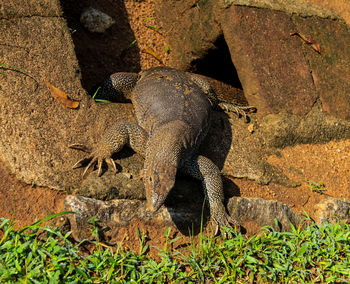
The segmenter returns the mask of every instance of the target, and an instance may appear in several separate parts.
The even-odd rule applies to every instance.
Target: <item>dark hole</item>
[[[230,53],[224,37],[220,36],[215,43],[215,48],[209,51],[203,58],[196,60],[191,63],[192,67],[192,72],[207,76],[223,82],[232,86],[236,88],[242,89],[242,86],[237,74],[235,67],[232,62]]]
[[[86,89],[90,91],[108,76],[116,72],[136,72],[140,70],[139,55],[139,49],[137,44],[131,44],[135,41],[135,37],[128,20],[125,5],[123,0],[98,0],[100,1],[88,0],[75,1],[71,0],[60,0],[64,12],[64,16],[67,21],[75,47],[75,51],[78,59],[82,75],[82,86]],[[87,7],[92,7],[106,13],[117,21],[107,31],[101,34],[97,33],[93,33],[84,28],[80,22],[80,15]]]

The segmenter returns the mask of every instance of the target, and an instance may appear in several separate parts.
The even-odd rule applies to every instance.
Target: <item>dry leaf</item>
[[[74,109],[78,108],[79,104],[79,101],[73,100],[68,98],[67,94],[61,90],[52,85],[46,80],[45,81],[45,82],[52,96],[61,104],[65,107],[68,108]]]
[[[152,48],[148,47],[147,47],[141,51],[143,51],[143,52],[151,55],[163,65],[164,65],[164,64],[161,59],[158,55]]]
[[[321,50],[320,47],[319,43],[313,39],[309,36],[306,36],[300,33],[296,32],[295,33],[291,33],[290,36],[292,36],[296,35],[300,37],[304,42],[310,45],[311,45],[311,46],[316,52],[320,53]]]

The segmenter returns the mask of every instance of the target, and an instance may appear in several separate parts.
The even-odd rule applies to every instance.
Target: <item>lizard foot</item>
[[[234,229],[237,228],[239,229],[240,227],[239,223],[235,220],[229,215],[225,212],[224,214],[217,215],[212,217],[212,223],[214,226],[214,235],[216,236],[220,229],[220,231],[224,238],[226,238],[228,237],[226,231],[221,227],[226,227],[232,230],[236,230]]]
[[[249,118],[247,114],[251,113],[256,112],[257,108],[253,106],[239,106],[229,103],[221,102],[223,103],[219,103],[219,106],[223,108],[228,112],[234,112],[236,113],[238,117],[244,117],[245,121],[246,122],[248,123],[249,122]]]
[[[88,156],[80,160],[74,164],[72,168],[74,169],[82,167],[86,165],[87,164],[84,171],[82,175],[83,177],[84,178],[90,168],[95,166],[96,162],[98,166],[98,176],[101,176],[102,172],[102,167],[103,161],[105,161],[110,165],[113,167],[115,174],[118,170],[116,164],[112,158],[111,159],[112,151],[107,148],[109,147],[105,147],[103,144],[98,146],[95,150],[93,150],[85,145],[81,144],[73,144],[68,147],[73,149],[80,150],[89,154]]]

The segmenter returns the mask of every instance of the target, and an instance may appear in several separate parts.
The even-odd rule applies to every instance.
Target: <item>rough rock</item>
[[[185,205],[183,203],[166,207],[162,206],[156,213],[152,214],[146,210],[145,202],[137,200],[128,200],[122,199],[107,201],[102,201],[79,196],[68,196],[65,200],[65,210],[75,212],[68,217],[71,227],[73,237],[79,241],[85,238],[92,238],[91,231],[92,225],[88,220],[93,217],[98,220],[96,224],[103,235],[108,234],[108,238],[113,239],[113,230],[117,233],[117,228],[130,225],[131,222],[141,221],[142,223],[167,226],[175,226],[185,234],[188,234],[188,228],[194,227],[196,232],[198,232],[201,220],[202,212],[202,204],[192,205],[187,202]],[[275,218],[277,221],[278,227],[274,229],[282,231],[290,230],[290,224],[297,226],[302,219],[299,215],[294,213],[288,206],[276,201],[270,201],[259,198],[242,198],[234,197],[229,200],[228,205],[228,210],[232,216],[241,223],[243,227],[246,222],[254,222],[259,226],[271,226],[275,227]],[[208,221],[204,216],[204,222]]]
[[[140,176],[138,176],[135,178],[129,178],[128,172],[124,172],[115,174],[111,171],[107,171],[100,177],[98,177],[96,172],[91,173],[82,183],[81,186],[73,190],[72,193],[83,196],[88,197],[95,198],[101,200],[109,200],[118,198],[135,199],[145,199],[144,186]]]
[[[328,19],[324,19],[317,17],[306,18],[293,16],[292,21],[295,25],[296,30],[303,35],[307,35],[318,42],[321,48],[320,55],[315,52],[303,43],[303,49],[306,63],[308,61],[311,75],[322,106],[322,110],[329,114],[340,119],[350,120],[350,84],[349,80],[350,68],[350,28],[342,21],[336,21]]]
[[[103,33],[115,23],[115,20],[107,14],[100,11],[91,7],[90,7],[83,11],[83,12],[80,17],[80,21],[86,29],[88,29],[90,32]]]
[[[350,137],[350,121],[338,119],[333,116],[324,114],[319,106],[315,106],[305,117],[302,117],[285,113],[275,114],[267,114],[262,120],[258,131],[260,132],[267,146],[272,147],[283,148],[287,146],[291,146],[296,144],[317,143],[325,143],[334,139],[344,139]]]
[[[104,168],[103,175],[99,178],[96,171],[90,173],[82,182],[81,187],[76,188],[71,192],[77,195],[103,200],[108,200],[120,198],[123,199],[145,199],[144,185],[142,179],[142,173],[144,158],[129,149],[125,149],[125,150],[115,155],[118,170],[117,174],[107,168]]]
[[[290,230],[290,224],[297,225],[301,222],[302,218],[301,216],[293,212],[293,211],[289,206],[277,201],[267,200],[260,198],[233,197],[229,199],[227,206],[228,210],[233,218],[237,218],[236,220],[242,224],[246,222],[256,222],[260,227],[267,226],[271,226],[275,227],[275,220],[277,220],[278,227],[274,229],[282,231],[286,231]]]
[[[305,18],[295,15],[291,16],[282,12],[246,7],[233,6],[224,12],[224,17],[222,25],[224,35],[230,49],[232,60],[236,68],[248,101],[256,105],[262,114],[273,113],[284,111],[294,114],[301,115],[307,114],[315,104],[318,97],[322,103],[323,110],[341,119],[350,119],[350,98],[349,94],[350,86],[348,78],[350,71],[350,50],[349,46],[350,36],[347,26],[343,23],[317,17]],[[320,54],[307,45],[297,36],[290,36],[296,32],[309,37],[317,41],[321,48]]]
[[[172,226],[175,222],[181,227],[185,223],[200,219],[200,207],[195,210],[192,208],[168,208],[162,207],[154,214],[147,212],[145,202],[138,200],[129,200],[119,199],[108,201],[102,201],[79,196],[74,196],[70,195],[65,200],[65,210],[74,212],[76,214],[70,214],[68,217],[74,239],[81,241],[83,239],[92,237],[91,232],[92,224],[88,221],[93,217],[98,220],[97,224],[101,232],[107,232],[113,230],[121,226],[126,226],[130,224],[130,222],[140,221],[144,223],[160,224]],[[109,233],[109,238],[113,238],[110,232]]]
[[[315,206],[315,221],[318,223],[322,224],[326,222],[331,223],[342,221],[349,223],[350,221],[350,200],[346,199],[345,200],[341,200],[330,197],[325,199],[324,199],[319,203]]]
[[[68,145],[74,142],[87,143],[91,145],[98,141],[106,127],[117,117],[133,120],[132,105],[96,105],[89,97],[81,85],[81,72],[74,51],[74,46],[64,18],[59,15],[63,14],[55,10],[59,5],[50,4],[42,13],[34,17],[25,16],[24,13],[39,13],[37,9],[31,10],[36,5],[25,5],[30,11],[23,12],[23,17],[11,14],[11,9],[4,11],[7,13],[1,21],[0,48],[0,56],[3,64],[0,77],[0,156],[9,170],[18,179],[26,183],[40,185],[61,190],[69,190],[80,186],[82,176],[77,172],[72,172],[71,167],[78,158],[82,158],[84,154],[68,149]],[[45,80],[67,93],[69,97],[80,101],[80,107],[76,110],[67,109],[63,107],[54,100],[45,84]]]
[[[350,120],[350,84],[348,78],[350,70],[350,34],[346,23],[337,15],[331,11],[303,1],[239,1],[199,1],[184,0],[176,2],[177,8],[172,10],[174,3],[170,1],[163,1],[159,3],[158,16],[168,34],[170,45],[174,54],[172,65],[180,68],[189,69],[194,63],[204,57],[212,49],[216,48],[215,43],[218,38],[223,35],[229,49],[233,63],[236,69],[246,97],[250,105],[257,106],[260,120],[267,114],[276,114],[283,112],[303,117],[309,113],[315,105],[321,106],[322,111],[340,119]],[[317,42],[321,48],[321,53],[317,52],[300,38],[298,34]],[[178,21],[179,16],[182,20]]]
[[[58,17],[63,15],[59,1],[48,1],[44,0],[34,1],[10,0],[12,1],[2,1],[0,8],[0,20],[6,19],[10,19],[24,17],[29,17],[34,15],[38,16],[49,17]]]
[[[216,21],[214,12],[216,9],[217,5],[216,1],[198,1],[194,0],[184,1],[158,1],[157,6],[157,18],[161,20],[163,28],[169,33],[168,37],[168,41],[172,51],[175,56],[171,61],[171,66],[183,70],[189,70],[192,62],[204,56],[207,50],[216,48],[215,47],[214,41],[220,36],[221,30],[218,21]]]
[[[323,8],[312,3],[307,2],[303,0],[296,0],[292,1],[286,0],[277,0],[279,1],[271,0],[225,0],[220,3],[224,6],[223,7],[227,8],[233,5],[263,8],[271,10],[280,11],[284,12],[288,14],[296,14],[305,17],[316,16],[324,18],[336,19],[340,16],[333,11]]]
[[[256,125],[256,119],[252,116],[253,121],[249,124],[246,124],[243,119],[239,118],[234,114],[229,114],[221,112],[214,112],[212,125],[207,136],[203,142],[200,148],[201,153],[213,160],[219,167],[224,175],[240,178],[246,178],[257,181],[260,184],[267,184],[271,182],[293,187],[300,184],[289,179],[283,174],[283,170],[272,166],[266,162],[267,149],[264,146],[264,140],[260,133],[256,131],[252,132],[249,129],[249,125]]]
[[[232,6],[225,11],[222,23],[223,33],[230,50],[231,56],[249,103],[257,106],[260,114],[277,113],[282,110],[296,114],[303,115],[310,111],[316,100],[317,96],[310,73],[308,63],[304,60],[302,44],[299,38],[289,36],[295,31],[295,27],[288,14],[265,9],[255,9],[250,7]],[[278,28],[275,27],[278,22]]]
[[[254,129],[258,129],[258,124],[255,114],[250,114],[250,124],[245,123],[244,119],[240,118],[234,113],[227,113],[223,111],[213,111],[212,124],[207,135],[200,148],[200,152],[211,159],[221,170],[224,175],[239,178],[246,178],[257,181],[260,184],[267,184],[273,182],[290,187],[294,187],[300,184],[289,179],[284,175],[283,170],[272,166],[266,162],[266,154],[269,150],[264,147],[266,140],[260,131],[250,131],[250,126]],[[234,103],[238,105],[246,105],[248,104],[242,90],[233,87],[220,81],[202,76],[204,78],[210,82],[213,88],[221,100]]]

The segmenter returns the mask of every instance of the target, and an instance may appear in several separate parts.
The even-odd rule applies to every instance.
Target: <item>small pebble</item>
[[[108,15],[98,10],[91,7],[90,7],[84,11],[81,15],[80,17],[80,21],[85,28],[91,32],[99,33],[103,33],[110,27],[115,23],[114,19]]]

